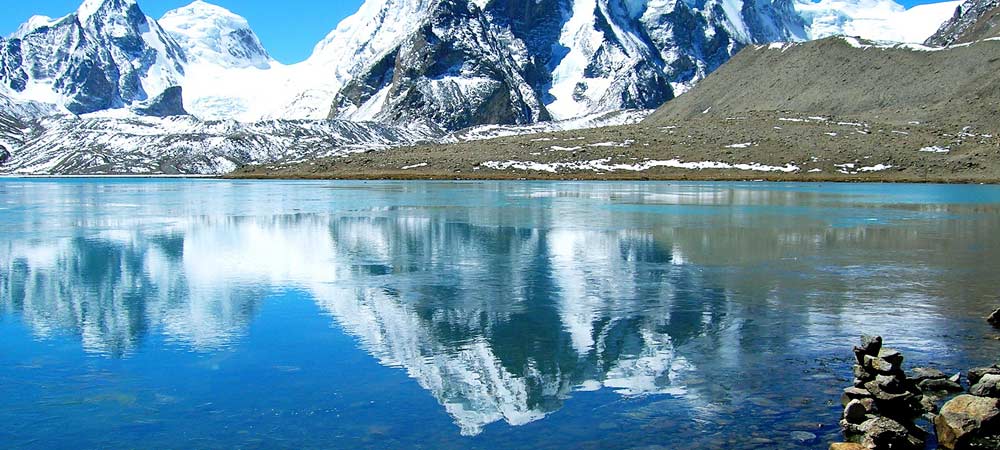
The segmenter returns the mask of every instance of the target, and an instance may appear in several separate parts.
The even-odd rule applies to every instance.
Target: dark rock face
[[[926,436],[915,436],[912,432],[910,428],[895,420],[885,417],[878,417],[867,421],[861,425],[862,437],[860,442],[863,447],[871,449],[911,449],[916,450],[923,449]]]
[[[459,129],[483,123],[519,124],[548,119],[548,115],[524,77],[515,57],[506,49],[507,45],[490,31],[490,26],[484,14],[474,5],[458,0],[443,0],[437,6],[429,21],[396,50],[377,62],[371,69],[346,85],[338,96],[331,116],[345,110],[356,111],[381,93],[388,97],[380,119],[402,123],[426,119],[447,129]]]
[[[969,0],[956,9],[955,15],[951,19],[944,23],[940,29],[925,42],[928,46],[943,46],[970,42],[987,38],[1000,36],[1000,0]]]
[[[136,113],[143,116],[165,117],[189,115],[183,105],[183,99],[182,88],[178,86],[174,86],[167,89],[162,93],[147,103],[133,107],[132,110]]]
[[[995,327],[1000,328],[1000,307],[999,309],[994,310],[987,319],[988,323]]]
[[[802,39],[806,36],[803,19],[796,14],[789,0],[758,0],[746,2],[739,18],[747,25],[738,36],[729,30],[724,10],[698,10],[685,1],[667,6],[612,0],[598,0],[598,6],[592,11],[594,23],[581,31],[599,39],[598,43],[576,35],[568,37],[563,31],[578,8],[575,0],[494,0],[481,9],[469,0],[442,0],[431,5],[431,13],[420,28],[342,87],[332,106],[329,117],[407,123],[424,118],[448,130],[489,123],[514,124],[627,108],[653,108],[674,97],[674,85],[687,85],[706,76],[747,44]],[[556,98],[552,88],[568,57],[573,59],[578,78],[570,98]],[[563,105],[557,110],[552,104],[559,99]],[[562,82],[577,79],[563,74]]]
[[[176,43],[163,32],[155,22],[147,18],[133,0],[104,0],[88,17],[72,14],[50,26],[44,26],[0,41],[0,81],[17,92],[25,90],[30,80],[40,80],[52,83],[56,92],[66,97],[66,108],[77,115],[126,105],[148,99],[150,93],[146,92],[142,79],[149,78],[155,65],[161,65],[156,72],[157,82],[165,82],[182,74],[184,57]]]

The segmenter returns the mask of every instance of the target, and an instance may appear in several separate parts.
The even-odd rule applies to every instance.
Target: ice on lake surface
[[[628,448],[660,445],[666,448],[824,448],[839,437],[839,391],[850,383],[852,346],[861,333],[878,333],[908,357],[907,366],[931,365],[951,373],[995,361],[1000,349],[983,317],[1000,301],[1000,187],[987,186],[722,183],[375,182],[239,182],[212,180],[2,180],[0,184],[0,411],[0,441],[5,448]],[[793,443],[790,435],[801,430],[818,436],[813,442]]]

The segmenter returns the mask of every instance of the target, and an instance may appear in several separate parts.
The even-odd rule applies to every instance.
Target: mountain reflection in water
[[[17,316],[39,340],[61,335],[77,336],[86,352],[110,358],[129,358],[143,350],[151,334],[200,354],[236,348],[259,313],[269,291],[299,289],[382,365],[401,368],[440,403],[466,436],[479,434],[489,423],[528,424],[560,409],[574,391],[609,389],[625,397],[660,394],[681,398],[694,410],[723,402],[722,394],[702,386],[704,379],[755,367],[798,352],[844,354],[852,342],[840,339],[871,329],[888,334],[899,346],[927,352],[954,352],[960,360],[976,346],[944,341],[936,331],[981,314],[975,307],[1000,281],[985,263],[999,255],[1000,212],[995,204],[880,202],[808,191],[757,190],[752,188],[633,186],[623,190],[570,184],[556,190],[527,185],[462,194],[469,205],[452,205],[423,191],[397,202],[391,184],[368,207],[297,212],[210,214],[210,204],[184,214],[129,213],[95,200],[88,210],[50,224],[31,220],[53,212],[29,211],[12,231],[36,234],[7,240],[0,249],[0,316]]]

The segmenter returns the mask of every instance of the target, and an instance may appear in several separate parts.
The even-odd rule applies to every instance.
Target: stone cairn
[[[923,450],[929,434],[915,422],[922,416],[934,424],[940,448],[951,450],[1000,450],[1000,365],[973,369],[968,372],[969,393],[952,398],[938,411],[938,404],[950,396],[964,392],[961,382],[961,373],[950,377],[939,370],[930,368],[914,368],[908,377],[902,367],[904,357],[897,351],[883,347],[882,337],[863,336],[860,347],[855,347],[854,385],[844,390],[842,402],[845,409],[840,425],[848,442],[831,444],[830,450],[877,450],[884,449]]]
[[[863,336],[860,347],[853,348],[857,360],[854,369],[854,385],[844,390],[842,402],[845,408],[840,424],[849,443],[830,448],[846,448],[923,450],[928,434],[914,421],[927,412],[927,403],[917,381],[907,377],[902,368],[904,357],[900,352],[883,347],[882,337]]]

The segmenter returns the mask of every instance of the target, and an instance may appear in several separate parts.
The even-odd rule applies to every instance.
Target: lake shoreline
[[[951,123],[929,123],[880,119],[869,117],[818,117],[781,112],[758,112],[730,118],[701,117],[664,124],[642,124],[513,136],[497,136],[482,140],[388,148],[301,161],[288,161],[240,167],[226,178],[333,179],[413,179],[669,181],[749,181],[941,183],[1000,183],[1000,134],[991,127],[970,127],[961,120]]]
[[[812,174],[763,174],[757,177],[748,177],[736,175],[700,174],[679,175],[673,174],[624,174],[618,175],[577,173],[559,174],[529,174],[489,173],[474,174],[424,173],[419,174],[409,173],[346,174],[264,173],[251,172],[227,174],[214,178],[232,180],[308,180],[319,181],[323,180],[338,181],[560,181],[605,182],[623,181],[636,182],[764,182],[807,183],[838,183],[849,184],[872,183],[913,184],[949,184],[1000,185],[1000,178],[934,177],[923,178],[904,176],[872,176],[860,177],[816,176]]]

